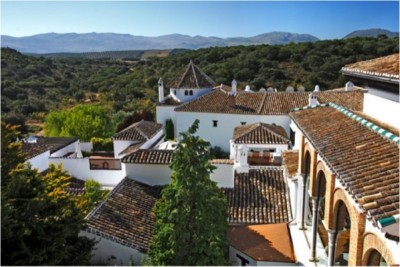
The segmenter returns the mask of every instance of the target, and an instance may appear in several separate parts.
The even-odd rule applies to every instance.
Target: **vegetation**
[[[44,175],[40,174],[28,164],[24,164],[19,145],[14,145],[15,137],[19,135],[15,128],[2,123],[2,155],[1,159],[2,171],[1,204],[1,240],[2,244],[1,255],[3,265],[84,265],[88,264],[94,241],[77,235],[85,226],[84,213],[76,206],[74,198],[66,193],[65,189],[70,178],[60,167],[50,166],[49,171]]]
[[[93,147],[92,151],[113,151],[113,140],[110,138],[98,138],[94,137],[89,141],[92,143]]]
[[[227,239],[227,203],[223,193],[209,177],[210,173],[215,167],[209,164],[210,154],[210,144],[197,136],[193,135],[198,128],[199,121],[197,119],[187,132],[180,133],[182,140],[178,145],[173,157],[171,166],[172,172],[172,182],[163,189],[161,198],[155,205],[156,224],[148,255],[147,264],[154,265],[226,265]]]
[[[84,194],[80,197],[77,198],[78,202],[77,206],[82,210],[85,215],[87,214],[102,201],[106,198],[109,192],[109,190],[103,190],[100,183],[92,179],[86,180],[84,186],[85,190]]]
[[[174,140],[174,125],[172,120],[170,119],[169,118],[166,122],[165,129],[165,140]]]
[[[218,83],[230,84],[234,77],[239,83],[239,88],[249,84],[253,90],[271,86],[280,90],[285,90],[287,86],[297,87],[303,85],[309,90],[313,89],[315,84],[319,84],[322,90],[343,86],[346,82],[339,72],[342,66],[355,62],[391,54],[399,51],[399,39],[381,35],[376,38],[371,37],[330,40],[282,45],[271,45],[215,47],[169,54],[166,58],[151,57],[144,61],[133,63],[110,59],[56,58],[35,57],[23,55],[12,49],[2,48],[1,58],[2,78],[1,82],[2,98],[2,119],[9,123],[21,125],[20,131],[26,132],[25,119],[43,120],[43,115],[55,110],[65,109],[83,103],[99,103],[111,113],[122,111],[130,113],[148,110],[154,113],[155,105],[157,101],[157,82],[160,77],[168,84],[191,59]]]
[[[70,110],[54,111],[49,113],[45,120],[45,132],[47,136],[68,136],[77,137],[82,141],[89,141],[94,137],[106,138],[112,136],[115,132],[116,127],[125,116],[118,113],[114,116],[110,116],[106,109],[99,105],[78,105]]]
[[[146,110],[144,110],[140,112],[134,112],[129,116],[125,117],[124,121],[117,126],[117,128],[116,132],[119,132],[133,124],[142,120],[149,121],[154,121],[154,113],[150,111]]]

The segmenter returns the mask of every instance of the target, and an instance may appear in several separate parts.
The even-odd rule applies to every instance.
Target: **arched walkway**
[[[384,243],[379,237],[372,233],[368,233],[364,235],[363,241],[363,245],[362,266],[375,266],[392,265],[396,265],[393,259],[393,257],[389,249],[385,245]]]

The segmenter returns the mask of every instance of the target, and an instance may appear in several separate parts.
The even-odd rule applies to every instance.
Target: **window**
[[[176,89],[175,91],[174,89],[174,95],[178,94],[177,93]]]
[[[245,125],[247,123],[245,122],[241,122],[241,125]]]
[[[213,127],[218,127],[218,121],[216,120],[211,121],[213,122]]]
[[[186,97],[188,94],[188,90],[187,91],[186,89],[184,93]]]
[[[190,94],[192,97],[193,93],[193,90],[190,90],[189,92],[189,96]]]
[[[109,166],[108,162],[103,162],[102,167],[103,165],[103,169],[109,169]]]
[[[290,140],[293,146],[295,145],[295,133],[290,127]]]

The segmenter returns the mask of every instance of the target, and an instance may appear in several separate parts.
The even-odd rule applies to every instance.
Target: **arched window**
[[[337,237],[335,253],[334,261],[334,265],[348,265],[348,260],[350,248],[350,238],[351,221],[349,213],[346,206],[343,201],[340,201],[338,210],[336,215],[335,230]]]
[[[184,93],[186,97],[188,94],[188,90],[187,91],[186,89]]]
[[[190,90],[189,92],[189,96],[190,94],[192,97],[193,93],[193,90]]]
[[[367,265],[368,266],[387,266],[387,264],[384,258],[378,251],[374,249],[370,254],[368,258]]]
[[[102,166],[104,170],[105,169],[109,169],[109,165],[108,162],[103,162]]]

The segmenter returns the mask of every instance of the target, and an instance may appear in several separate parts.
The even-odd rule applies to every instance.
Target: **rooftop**
[[[235,127],[233,135],[233,140],[235,144],[288,144],[290,141],[287,136],[285,129],[281,126],[268,124],[259,122],[258,123],[248,124]]]
[[[289,115],[325,161],[349,194],[353,197],[360,207],[374,223],[379,219],[393,215],[399,214],[399,154],[398,139],[382,130],[355,117],[351,119],[345,110],[341,111],[333,107],[327,106],[293,112]]]
[[[138,250],[142,252],[146,252],[149,246],[149,242],[152,236],[155,219],[155,217],[152,211],[154,205],[159,196],[159,188],[155,187],[151,187],[134,181],[128,178],[124,178],[112,191],[107,199],[96,209],[89,214],[88,219],[88,227],[86,231],[100,236],[118,243]]]
[[[140,121],[135,123],[121,131],[115,134],[113,137],[116,140],[139,141],[146,141],[150,139],[158,132],[162,129],[162,125],[154,122],[142,120]]]
[[[277,224],[265,224],[259,225],[237,226],[232,226],[228,228],[228,238],[230,245],[257,261],[280,262],[286,262],[295,263],[296,259],[290,234],[287,223],[279,223]]]
[[[399,83],[399,54],[394,54],[387,56],[358,62],[344,66],[341,70],[342,74],[354,75],[358,75],[373,78],[384,79],[397,80],[397,83]]]
[[[283,165],[285,165],[288,171],[289,176],[292,177],[296,176],[297,175],[298,167],[299,155],[299,151],[297,150],[285,150],[287,151],[283,151],[281,155],[282,155]]]
[[[191,89],[212,88],[215,86],[215,82],[207,75],[197,66],[191,60],[187,66],[181,72],[169,85],[170,88],[174,88],[178,89],[183,88]]]
[[[33,139],[36,139],[36,143],[34,143],[22,142],[22,153],[25,154],[28,159],[32,158],[43,153],[47,151],[50,151],[50,155],[51,154],[79,140],[77,139],[79,138],[69,137],[47,137],[37,136]]]
[[[125,163],[147,164],[165,164],[169,165],[172,161],[172,158],[174,150],[167,150],[147,149],[140,149],[122,158],[122,162]]]
[[[187,103],[177,107],[174,111],[183,112],[194,112],[215,113],[238,114],[263,115],[287,115],[292,108],[302,107],[309,104],[308,100],[310,92],[274,92],[270,93],[266,92],[258,92],[250,93],[242,91],[238,91],[236,96],[230,96],[223,90],[213,90],[212,92]],[[354,91],[328,91],[314,92],[317,96],[319,103],[325,103],[332,102],[350,109],[361,111],[363,107],[363,92],[359,90]]]
[[[229,209],[229,223],[234,224],[252,224],[275,223],[282,223],[290,221],[291,213],[289,205],[288,188],[281,168],[273,167],[260,169],[250,169],[249,173],[235,174],[234,181],[234,188],[223,188],[225,195],[227,196]]]

